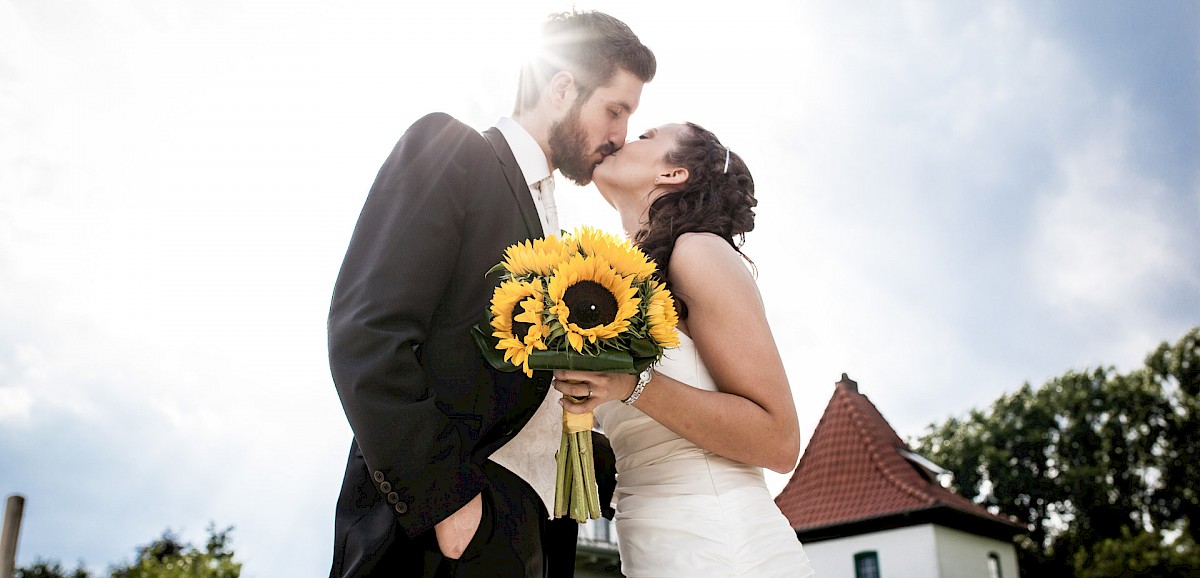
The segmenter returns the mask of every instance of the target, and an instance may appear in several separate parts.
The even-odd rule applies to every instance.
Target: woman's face
[[[659,184],[654,181],[656,177],[664,177],[674,168],[667,165],[664,157],[675,148],[677,139],[681,131],[688,130],[685,124],[667,124],[644,132],[641,136],[626,143],[621,149],[605,158],[603,162],[597,166],[593,174],[595,184],[609,204],[614,204],[614,198],[618,195],[630,193],[641,196],[654,190]]]

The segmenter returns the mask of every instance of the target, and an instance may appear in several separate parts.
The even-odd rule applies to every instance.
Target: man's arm
[[[402,138],[380,170],[357,223],[334,290],[328,324],[331,371],[351,428],[380,494],[392,505],[400,525],[409,537],[422,532],[468,503],[484,485],[483,473],[467,459],[456,429],[437,405],[437,395],[427,382],[420,356],[436,307],[453,280],[453,264],[461,241],[463,212],[458,199],[468,187],[470,159],[461,158],[473,131],[445,115],[430,115],[416,122]]]

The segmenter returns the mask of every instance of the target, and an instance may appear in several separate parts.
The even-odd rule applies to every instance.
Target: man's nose
[[[615,150],[623,147],[627,136],[627,123],[621,123],[613,132],[609,137],[609,141],[613,146]]]

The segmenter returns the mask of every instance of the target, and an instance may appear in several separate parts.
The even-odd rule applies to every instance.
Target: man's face
[[[628,71],[619,70],[609,83],[594,90],[586,100],[576,99],[564,117],[552,125],[549,137],[551,152],[551,162],[567,178],[579,185],[585,185],[591,181],[593,169],[609,155],[622,146],[626,138],[629,118],[637,108],[644,83]]]

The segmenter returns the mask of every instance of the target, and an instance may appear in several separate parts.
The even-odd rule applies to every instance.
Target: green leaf
[[[494,266],[486,273],[485,272],[485,277],[489,277],[494,274],[501,273],[507,271],[503,262],[501,262]]]
[[[631,373],[640,373],[659,360],[659,356],[654,356],[650,357],[639,357],[634,359],[634,371]]]
[[[499,340],[482,329],[480,325],[472,327],[472,335],[481,351],[482,355],[489,363],[494,368],[500,371],[511,372],[520,369],[509,361],[505,361],[503,355],[502,351],[496,348]]]
[[[643,337],[638,337],[630,341],[630,350],[633,356],[638,357],[657,357],[660,353],[660,348],[654,342],[647,338]]]
[[[626,352],[617,352],[603,351],[595,355],[583,355],[570,349],[566,351],[535,351],[530,355],[528,363],[531,368],[537,370],[551,370],[562,369],[586,371],[624,373],[635,373],[634,359]]]

